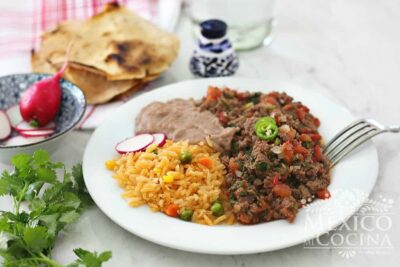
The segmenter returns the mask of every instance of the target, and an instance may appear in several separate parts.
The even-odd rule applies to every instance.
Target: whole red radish
[[[67,66],[67,62],[65,62],[64,65],[57,73],[50,77],[37,82],[31,85],[24,93],[21,98],[19,105],[21,115],[23,119],[27,122],[31,123],[32,125],[43,126],[54,120],[59,110],[61,105],[61,101],[62,91],[60,85],[60,80]]]

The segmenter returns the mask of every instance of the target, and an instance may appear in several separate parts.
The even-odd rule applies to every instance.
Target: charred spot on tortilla
[[[107,3],[105,9],[107,10],[111,10],[117,8],[121,7],[120,6],[118,2],[119,1],[114,1]]]
[[[120,54],[113,53],[113,54],[108,55],[105,60],[106,63],[114,62],[121,67],[128,71],[139,71],[140,69],[139,67],[132,65],[126,64],[126,61],[124,56]]]
[[[123,66],[125,62],[124,57],[119,54],[114,53],[109,55],[105,58],[105,62],[109,63],[109,62],[113,61],[117,63],[117,64]]]
[[[140,41],[135,40],[131,41],[117,42],[112,42],[112,45],[117,52],[110,54],[103,60],[107,63],[114,62],[122,68],[128,71],[140,71],[140,66],[152,64],[152,58],[148,55],[146,51],[142,51],[142,47],[146,44]],[[141,53],[138,53],[139,55],[132,54],[133,49],[140,49]]]

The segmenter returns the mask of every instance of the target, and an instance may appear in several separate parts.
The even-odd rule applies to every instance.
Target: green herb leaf
[[[73,250],[78,257],[80,259],[75,262],[83,264],[88,267],[99,267],[103,264],[102,263],[107,261],[112,257],[112,253],[109,251],[103,252],[99,255],[98,256],[96,252],[92,252],[82,249],[83,248],[79,248]]]
[[[16,197],[23,188],[24,186],[24,180],[22,179],[18,176],[12,175],[6,171],[4,171],[1,176],[0,183],[0,196],[5,195],[10,195]]]
[[[47,228],[42,226],[35,226],[37,227],[30,228],[26,228],[23,233],[23,239],[29,249],[35,252],[40,252],[44,249],[48,248],[50,244],[49,241],[48,237]]]
[[[47,151],[43,150],[36,150],[33,155],[33,159],[37,165],[43,165],[49,162],[50,161],[50,157]]]
[[[12,156],[11,163],[18,169],[25,167],[28,165],[30,160],[31,160],[31,156],[28,154],[18,154],[13,157]]]
[[[61,218],[60,216],[59,221],[66,224],[70,224],[76,221],[77,221],[80,216],[80,214],[75,211],[70,211],[61,215]]]

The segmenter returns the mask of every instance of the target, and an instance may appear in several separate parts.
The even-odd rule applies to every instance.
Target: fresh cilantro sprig
[[[73,167],[72,172],[68,172],[63,164],[58,162],[52,162],[48,153],[43,150],[38,150],[31,155],[25,154],[19,154],[10,159],[14,168],[14,172],[3,171],[0,178],[0,196],[9,195],[13,200],[13,211],[0,211],[0,255],[3,259],[3,266],[12,267],[29,267],[38,266],[59,267],[64,266],[51,258],[51,252],[55,244],[58,234],[77,220],[84,209],[93,203],[83,182],[82,166],[79,164]],[[111,252],[107,251],[102,253],[91,252],[78,248],[73,251],[79,259],[66,266],[71,267],[85,266],[90,267],[98,267],[111,258]],[[61,173],[61,182],[56,176]],[[21,203],[26,203],[26,207],[22,208]]]

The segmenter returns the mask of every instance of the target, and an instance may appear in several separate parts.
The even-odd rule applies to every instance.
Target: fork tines
[[[354,122],[349,125],[336,135],[331,140],[325,147],[324,152],[327,157],[331,162],[331,168],[340,160],[345,156],[362,144],[381,132],[381,130],[378,123],[371,120],[361,119]]]

